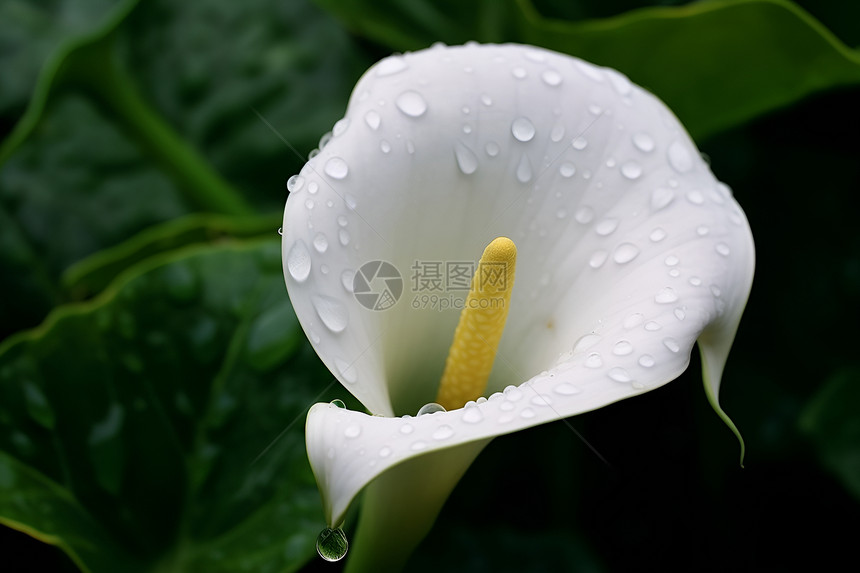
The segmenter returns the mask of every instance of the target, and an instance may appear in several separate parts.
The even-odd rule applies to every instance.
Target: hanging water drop
[[[326,163],[324,169],[325,173],[332,178],[340,180],[346,177],[348,173],[348,165],[342,158],[336,157],[331,157]]]
[[[331,562],[341,561],[348,551],[348,542],[346,536],[341,528],[332,529],[327,527],[321,531],[317,539],[316,546],[318,554],[325,560]]]
[[[278,231],[277,229],[277,233],[279,236],[283,236],[283,228],[281,227],[279,227]]]
[[[478,160],[474,152],[460,142],[456,142],[454,150],[456,162],[460,170],[463,174],[469,175],[475,172],[478,166]]]
[[[346,405],[343,401],[339,399],[335,399],[330,402],[330,404],[338,408],[342,409],[346,409]]]

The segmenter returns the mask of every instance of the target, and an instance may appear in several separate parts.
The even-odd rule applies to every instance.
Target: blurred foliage
[[[858,96],[860,27],[860,5],[833,0],[800,2],[813,16],[785,0],[709,0],[698,2],[511,0],[317,0],[176,3],[165,0],[58,0],[48,3],[6,0],[0,11],[0,296],[0,522],[62,549],[66,556],[27,542],[16,531],[0,528],[0,548],[11,571],[268,571],[317,570],[312,541],[323,522],[318,497],[304,454],[301,422],[310,403],[347,394],[335,385],[300,332],[283,286],[276,232],[285,181],[343,112],[352,85],[371,62],[386,53],[468,40],[535,43],[618,68],[668,102],[693,132],[717,175],[732,186],[751,223],[759,253],[755,286],[726,373],[720,399],[747,439],[746,470],[736,467],[736,443],[705,401],[696,362],[675,384],[569,421],[610,464],[606,465],[561,422],[493,441],[459,485],[435,528],[410,562],[410,570],[528,571],[754,571],[834,568],[851,560],[860,491],[857,336],[851,330],[860,312],[860,237],[854,232],[860,185]]]

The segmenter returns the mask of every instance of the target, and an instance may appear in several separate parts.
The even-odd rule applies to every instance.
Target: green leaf
[[[695,138],[704,138],[825,89],[860,83],[860,53],[846,46],[811,16],[786,0],[711,0],[680,7],[643,8],[608,18],[572,22],[542,18],[528,0],[464,3],[449,1],[440,6],[427,0],[420,2],[353,0],[346,2],[318,0],[360,34],[400,51],[422,48],[437,40],[456,45],[469,40],[488,41],[513,41],[542,46],[620,70],[667,102]]]
[[[831,377],[807,405],[800,418],[800,429],[812,440],[825,467],[837,476],[851,494],[860,500],[860,368],[856,367],[844,370]]]
[[[318,400],[330,377],[304,340],[284,289],[278,240],[261,241],[192,248],[146,261],[127,272],[93,302],[60,307],[39,329],[15,336],[0,346],[0,521],[63,548],[83,569],[94,573],[122,571],[293,571],[312,555],[322,519],[317,490],[304,453],[303,422],[307,406]]]

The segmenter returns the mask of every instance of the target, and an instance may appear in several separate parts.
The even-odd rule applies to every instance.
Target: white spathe
[[[754,248],[747,220],[726,186],[717,181],[681,125],[663,103],[615,71],[528,45],[474,45],[441,47],[383,59],[365,74],[354,89],[345,117],[291,184],[284,216],[283,252],[287,286],[296,314],[322,360],[339,380],[375,417],[325,404],[314,405],[307,418],[308,455],[322,493],[327,521],[337,525],[354,497],[381,473],[418,456],[443,460],[442,450],[461,447],[462,459],[430,481],[443,484],[440,505],[470,461],[490,438],[585,412],[655,388],[677,377],[687,367],[694,342],[699,339],[709,399],[723,418],[716,401],[722,369],[750,289],[754,267]],[[485,399],[451,412],[407,417],[435,397],[460,310],[438,308],[465,298],[465,292],[446,288],[446,263],[474,263],[489,242],[500,235],[510,237],[518,246],[518,265],[510,312]],[[403,276],[403,294],[390,309],[373,311],[360,304],[352,292],[356,270],[369,261],[390,261]],[[429,279],[436,262],[442,272],[439,286]]]

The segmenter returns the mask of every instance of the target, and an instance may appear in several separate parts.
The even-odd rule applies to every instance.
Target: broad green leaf
[[[0,170],[0,272],[5,277],[0,291],[4,300],[18,302],[3,305],[0,315],[2,334],[37,324],[54,305],[64,300],[58,285],[60,275],[69,265],[105,247],[116,244],[154,224],[169,220],[192,210],[170,179],[149,164],[137,147],[87,100],[74,93],[57,100],[31,137]]]
[[[135,266],[92,302],[60,307],[38,329],[12,337],[0,347],[0,521],[61,547],[88,572],[137,571],[292,571],[311,556],[322,519],[318,495],[304,452],[303,423],[306,407],[319,399],[329,377],[305,342],[283,287],[279,243],[275,237],[262,241],[191,248]]]
[[[119,42],[137,85],[148,101],[245,196],[264,209],[281,211],[286,197],[284,186],[288,177],[299,170],[321,137],[343,114],[352,86],[373,60],[361,53],[335,20],[308,0],[287,2],[272,0],[185,2],[156,0],[142,3],[119,30]]]
[[[280,216],[268,216],[236,217],[209,214],[192,214],[150,227],[116,246],[102,250],[74,264],[63,273],[61,280],[64,292],[71,300],[83,300],[100,292],[118,275],[125,269],[151,256],[191,244],[222,241],[226,238],[239,238],[257,236],[273,231],[280,223]]]
[[[800,419],[800,428],[813,442],[824,465],[837,476],[851,494],[860,500],[860,367],[841,371],[829,379],[807,405]]]
[[[687,6],[644,8],[608,18],[570,22],[543,18],[527,0],[500,2],[457,3],[452,1],[441,7],[427,1],[417,2],[353,0],[346,2],[317,0],[357,32],[396,50],[414,50],[438,41],[455,44],[470,40],[487,41],[512,41],[538,45],[618,69],[659,96],[671,107],[695,138],[703,138],[793,102],[819,90],[860,83],[860,54],[844,45],[816,20],[787,0],[716,0],[694,3]]]

